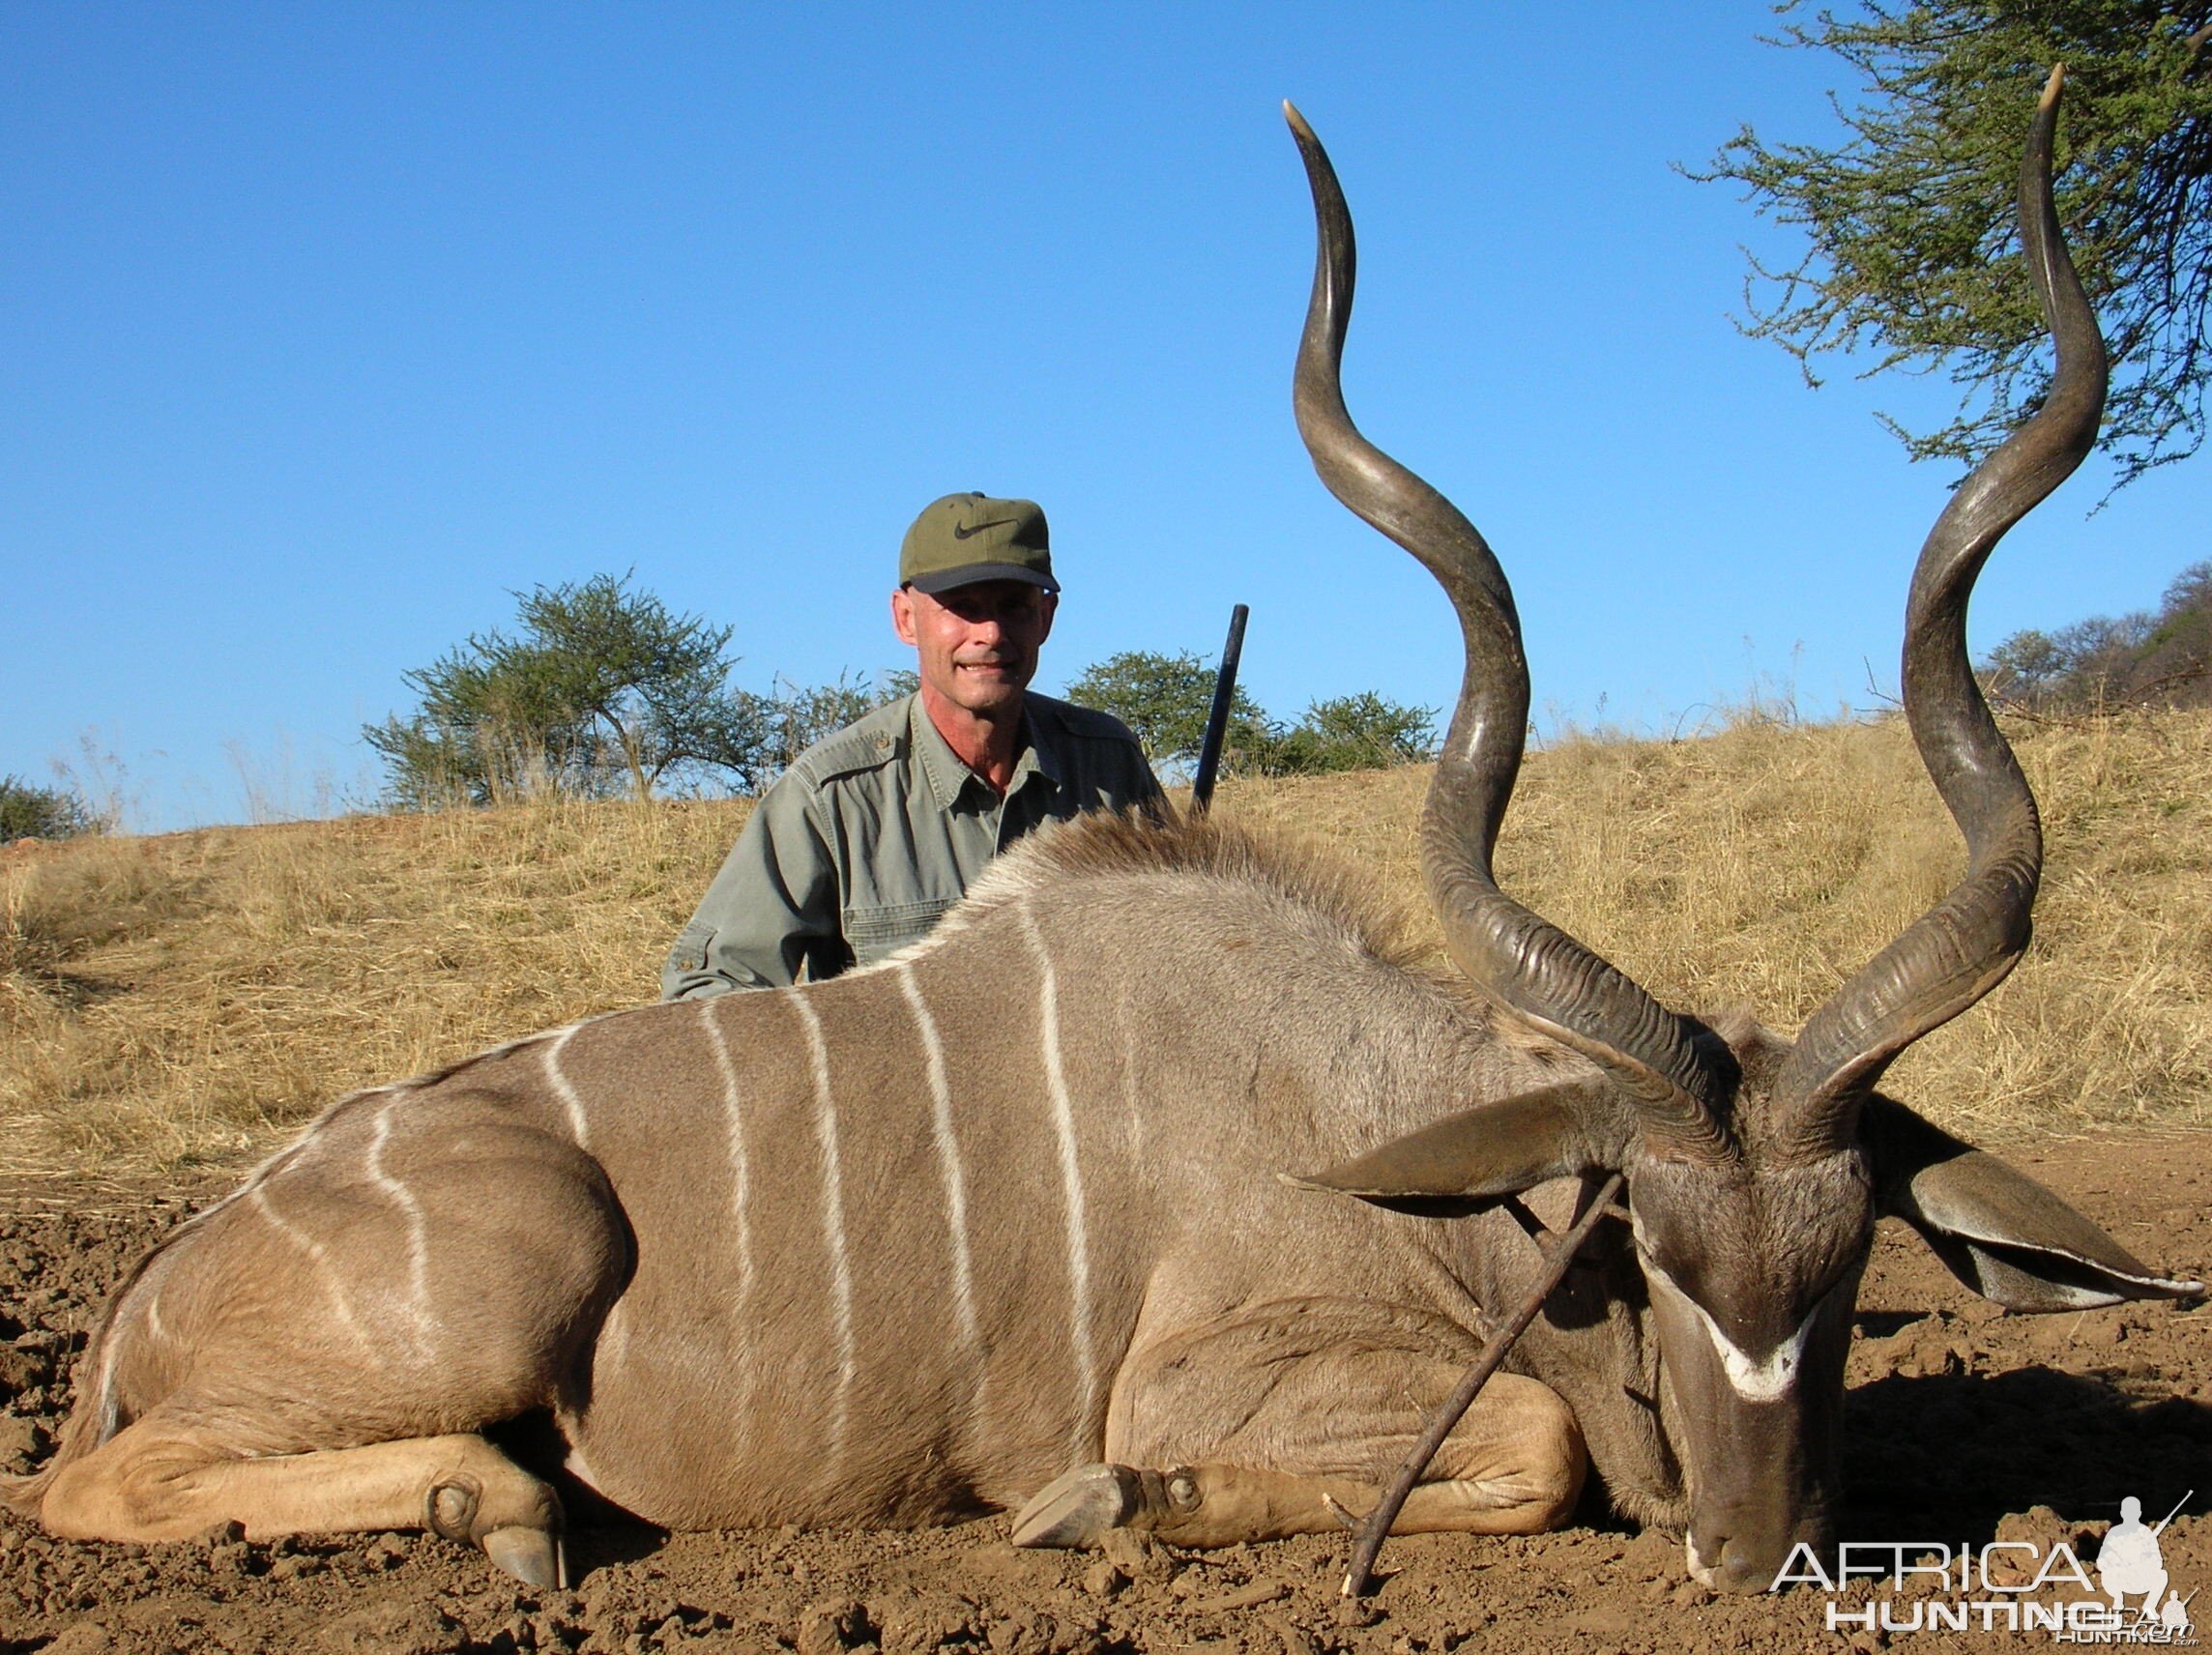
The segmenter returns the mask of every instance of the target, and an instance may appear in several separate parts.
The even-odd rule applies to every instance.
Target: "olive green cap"
[[[973,490],[945,496],[926,507],[904,537],[900,560],[900,583],[933,595],[972,583],[994,580],[1020,580],[1055,593],[1060,590],[1051,566],[1047,522],[1041,508],[1032,501],[992,498]]]

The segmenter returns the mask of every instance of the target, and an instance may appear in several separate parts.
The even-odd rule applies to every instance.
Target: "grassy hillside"
[[[342,1090],[418,1071],[509,1036],[654,996],[659,958],[744,818],[742,803],[562,805],[26,845],[0,853],[0,1172],[119,1173],[249,1160]],[[1756,725],[1694,742],[1574,744],[1531,758],[1500,851],[1506,887],[1601,950],[1670,1002],[1706,1008],[1747,1002],[1785,1031],[1948,886],[1964,854],[1895,720],[1872,726],[1787,730]],[[1892,1071],[1891,1089],[1963,1129],[1995,1140],[2108,1122],[2212,1123],[2212,712],[2016,729],[2013,733],[2046,813],[2048,857],[2036,945],[2016,976],[1978,1009],[1920,1045]],[[1425,769],[1224,786],[1220,810],[1327,845],[1372,871],[1379,900],[1419,905],[1413,831]]]

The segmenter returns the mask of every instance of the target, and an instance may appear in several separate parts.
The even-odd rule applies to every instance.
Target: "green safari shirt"
[[[913,696],[888,704],[805,751],[764,796],[662,968],[662,999],[673,1000],[792,984],[803,968],[816,980],[883,957],[924,937],[997,854],[1044,823],[1093,811],[1158,805],[1162,794],[1131,731],[1113,716],[1031,692],[1025,698],[1025,742],[1003,799],[957,758]]]

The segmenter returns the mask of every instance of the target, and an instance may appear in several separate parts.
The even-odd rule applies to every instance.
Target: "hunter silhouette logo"
[[[2191,1490],[2154,1525],[2141,1522],[2141,1500],[2129,1495],[2094,1555],[2095,1580],[2069,1541],[1996,1540],[1978,1547],[1938,1542],[1846,1542],[1836,1546],[1832,1569],[1804,1542],[1794,1549],[1769,1586],[1771,1592],[1792,1584],[1816,1585],[1831,1595],[1823,1610],[1827,1630],[1853,1628],[1889,1635],[1969,1630],[2047,1633],[2061,1643],[2196,1645],[2189,1610],[2197,1591],[2185,1597],[2171,1583],[2160,1543],[2162,1533],[2195,1493]],[[1856,1581],[1884,1582],[1861,1608],[1844,1607],[1833,1597]],[[2060,1592],[2057,1601],[2034,1601],[2038,1593]]]
[[[2124,1614],[2128,1597],[2140,1595],[2138,1625],[2153,1623],[2185,1635],[2190,1629],[2186,1601],[2171,1589],[2158,1538],[2189,1496],[2185,1495],[2156,1526],[2145,1526],[2140,1521],[2140,1500],[2131,1495],[2121,1501],[2121,1521],[2109,1531],[2098,1553],[2096,1565],[2100,1583],[2110,1599],[2114,1614]]]

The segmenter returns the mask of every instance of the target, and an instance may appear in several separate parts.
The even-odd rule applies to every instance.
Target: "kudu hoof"
[[[1060,1476],[1027,1503],[1013,1521],[1012,1545],[1024,1548],[1084,1548],[1100,1545],[1108,1532],[1127,1523],[1144,1505],[1141,1474],[1132,1467],[1104,1464],[1079,1466]]]
[[[512,1526],[490,1530],[480,1540],[485,1553],[497,1567],[526,1584],[540,1588],[566,1590],[568,1584],[564,1544],[560,1535],[534,1527]]]

